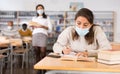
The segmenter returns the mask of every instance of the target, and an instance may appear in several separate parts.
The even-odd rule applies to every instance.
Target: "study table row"
[[[16,38],[8,38],[1,36],[0,37],[0,47],[2,48],[3,47],[7,47],[8,52],[9,51],[11,52],[9,54],[11,66],[11,74],[13,74],[12,69],[13,71],[13,56],[14,52],[13,54],[14,49],[13,51],[13,46],[18,47],[22,47],[21,49],[19,49],[18,51],[16,48],[16,52],[21,54],[22,51],[22,53],[26,53],[26,55],[28,55],[27,50],[28,52],[28,45],[32,40],[32,38],[30,37]],[[22,49],[23,48],[23,43],[23,42],[27,44],[26,46],[26,50],[24,49]],[[5,49],[0,50],[2,51],[7,50]],[[28,62],[28,58],[26,56],[26,58]],[[1,53],[1,52],[0,51],[0,53]],[[15,54],[16,54],[16,53],[15,52]]]
[[[34,65],[34,69],[41,70],[63,70],[78,71],[83,71],[87,72],[85,71],[96,72],[118,72],[119,74],[120,70],[120,64],[118,65],[108,65],[100,63],[99,64],[96,60],[96,62],[92,62],[78,61],[66,61],[60,60],[60,58],[47,57],[47,56],[40,61]]]

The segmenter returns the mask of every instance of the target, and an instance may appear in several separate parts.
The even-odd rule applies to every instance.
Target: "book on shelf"
[[[119,58],[120,54],[120,51],[106,50],[101,50],[103,51],[99,51],[98,54],[98,60],[97,61],[101,63],[108,64],[120,64],[120,56]]]

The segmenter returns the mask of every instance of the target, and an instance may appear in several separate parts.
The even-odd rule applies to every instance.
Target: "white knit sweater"
[[[90,56],[91,55],[97,54],[95,53],[99,50],[106,50],[111,49],[111,46],[109,42],[106,37],[105,33],[103,31],[100,26],[94,26],[94,28],[93,28],[95,33],[94,34],[94,40],[93,44],[88,45],[84,37],[79,37],[79,39],[78,40],[74,40],[73,42],[72,37],[72,29],[76,28],[74,27],[76,26],[73,26],[66,28],[59,36],[56,42],[53,47],[53,51],[56,53],[62,53],[62,49],[63,51],[64,47],[69,46],[72,48],[72,51],[78,51],[76,52],[88,50]]]

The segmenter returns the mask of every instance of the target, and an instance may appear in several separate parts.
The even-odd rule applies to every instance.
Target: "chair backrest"
[[[7,52],[9,49],[7,48],[5,49],[0,50],[0,54]]]

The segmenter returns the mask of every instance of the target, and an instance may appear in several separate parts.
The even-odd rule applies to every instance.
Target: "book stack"
[[[104,51],[99,51],[98,54],[98,60],[97,61],[101,63],[108,64],[120,64],[120,51],[106,50],[102,50]]]
[[[111,42],[112,49],[115,50],[120,50],[120,43],[116,42]]]

